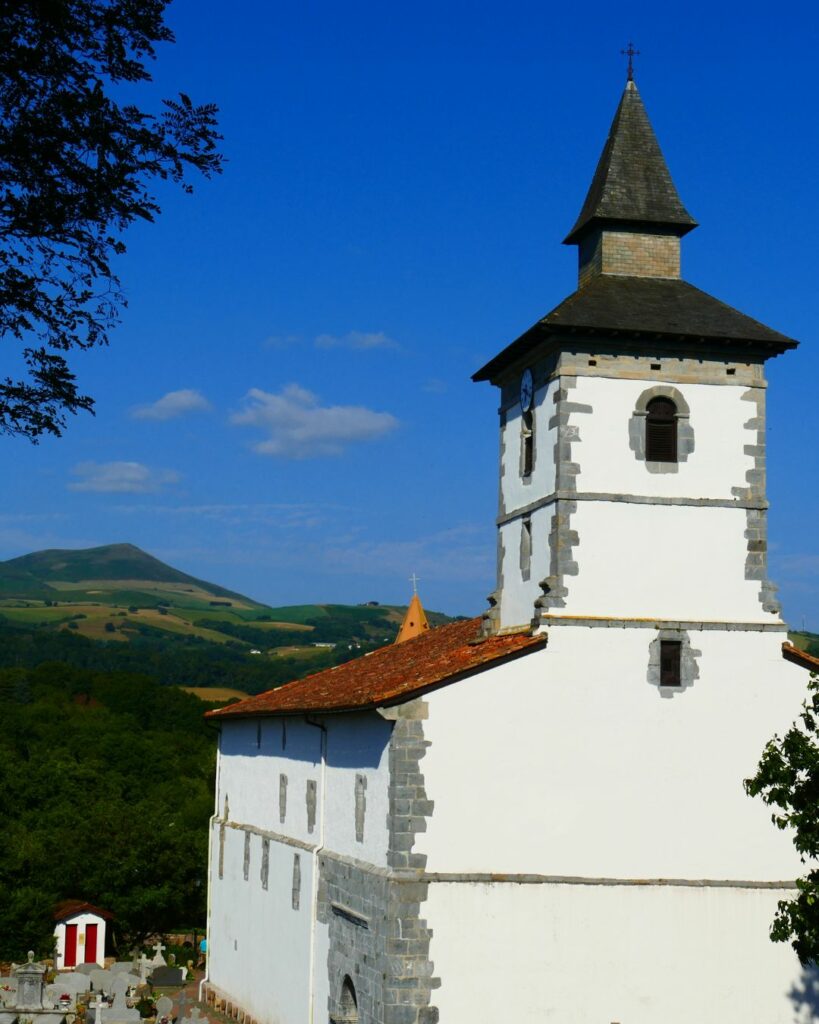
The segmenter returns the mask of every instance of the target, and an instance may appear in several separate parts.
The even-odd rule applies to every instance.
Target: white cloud
[[[192,412],[207,411],[211,409],[210,403],[199,391],[191,389],[183,389],[169,392],[153,403],[135,407],[131,414],[134,419],[169,420]]]
[[[342,348],[358,350],[387,349],[400,349],[399,343],[382,332],[368,332],[352,331],[342,336],[336,336],[328,334],[322,334],[316,337],[314,343],[317,348]]]
[[[67,485],[70,490],[104,493],[149,493],[157,491],[167,484],[175,483],[179,478],[178,474],[169,470],[156,470],[137,462],[117,461],[102,463],[87,461],[73,466],[72,473],[78,480]]]
[[[360,406],[321,406],[316,395],[296,384],[286,386],[279,395],[252,388],[246,396],[244,410],[231,416],[231,421],[237,425],[259,427],[268,434],[268,438],[254,445],[254,450],[260,454],[292,458],[302,458],[340,454],[349,443],[371,440],[380,437],[396,428],[399,421],[389,413],[376,411]]]

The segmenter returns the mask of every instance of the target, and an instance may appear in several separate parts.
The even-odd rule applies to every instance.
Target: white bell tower
[[[781,623],[773,587],[766,577],[765,361],[797,344],[680,279],[680,240],[697,225],[681,203],[634,82],[628,81],[580,216],[565,242],[579,248],[579,288],[475,375],[500,387],[500,503],[498,515],[498,576],[485,629],[495,631],[565,621],[594,623],[651,621],[672,630],[703,622],[741,629]]]

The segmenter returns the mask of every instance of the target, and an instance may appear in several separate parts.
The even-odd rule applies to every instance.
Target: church
[[[630,73],[582,210],[564,242],[578,251],[578,289],[473,375],[499,390],[499,494],[496,587],[484,616],[428,630],[416,601],[400,643],[208,714],[219,730],[216,809],[211,822],[206,998],[246,1024],[480,1024],[504,1020],[518,1024],[794,1024],[806,978],[790,946],[769,941],[777,901],[792,897],[802,867],[789,835],[772,826],[768,809],[742,790],[768,739],[796,718],[814,661],[790,647],[766,559],[766,361],[794,349],[797,343],[687,283],[680,276],[681,241],[698,225],[682,203]]]

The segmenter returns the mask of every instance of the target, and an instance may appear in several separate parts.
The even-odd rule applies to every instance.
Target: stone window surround
[[[702,651],[692,648],[689,632],[683,629],[660,628],[648,646],[649,657],[647,675],[647,682],[657,689],[661,698],[669,699],[682,693],[693,685],[694,681],[699,678],[699,669],[698,660]],[[680,686],[666,686],[661,684],[660,646],[663,640],[681,642],[680,675]]]
[[[644,463],[649,473],[679,473],[679,464],[687,461],[688,457],[694,450],[694,433],[689,421],[690,409],[681,392],[675,387],[668,385],[656,385],[645,390],[638,398],[629,421],[629,445],[637,460]],[[646,418],[648,414],[648,404],[654,399],[659,397],[668,398],[674,402],[677,409],[676,415],[677,425],[677,462],[646,461],[645,448]]]

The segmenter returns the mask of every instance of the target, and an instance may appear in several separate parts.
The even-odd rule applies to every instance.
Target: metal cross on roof
[[[420,578],[413,572],[410,579],[413,585],[413,593],[417,595],[417,583],[420,582]]]
[[[640,51],[634,49],[633,43],[630,39],[626,48],[620,51],[622,55],[628,56],[627,81],[633,81],[633,56],[640,55]]]

